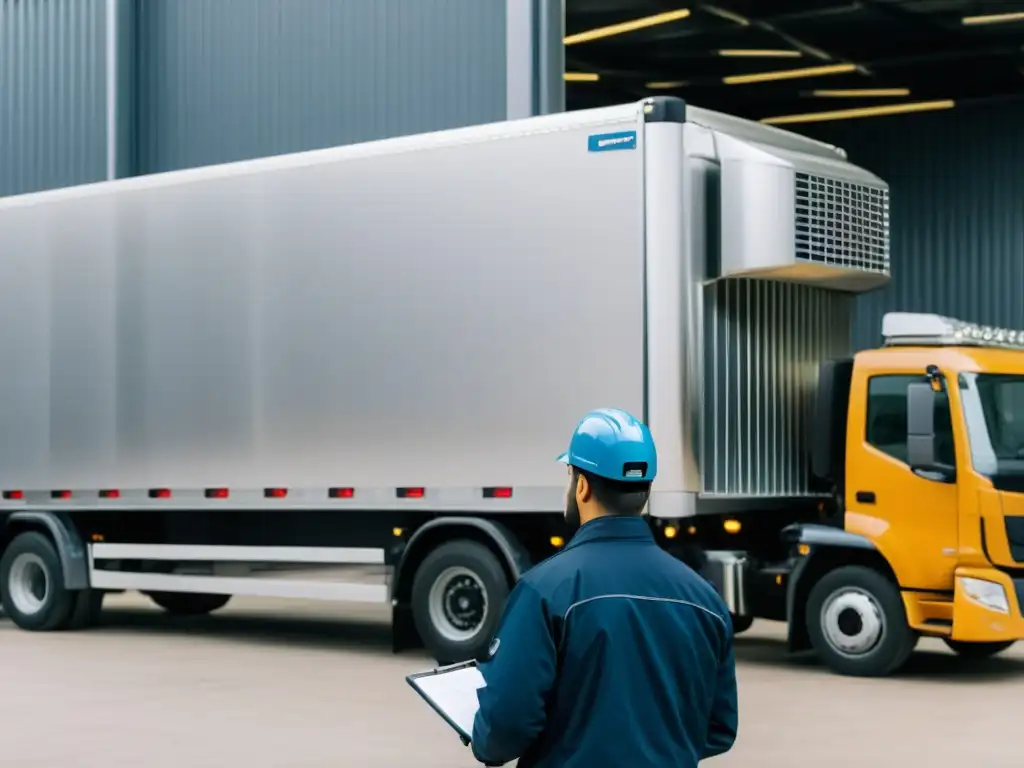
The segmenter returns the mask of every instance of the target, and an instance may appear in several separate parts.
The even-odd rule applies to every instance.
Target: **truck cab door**
[[[907,386],[916,383],[928,383],[924,374],[886,373],[856,377],[852,388],[847,439],[846,509],[845,526],[848,531],[863,535],[873,541],[893,569],[902,588],[947,591],[951,588],[958,552],[958,498],[954,474],[915,472],[908,463],[908,435]],[[937,393],[934,418],[937,460],[955,471],[956,459],[953,422],[947,391]]]

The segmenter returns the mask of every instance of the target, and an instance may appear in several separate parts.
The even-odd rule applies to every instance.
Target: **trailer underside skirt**
[[[198,593],[351,602],[386,603],[390,598],[391,567],[385,565],[384,549],[360,548],[289,547],[244,547],[196,545],[111,544],[94,543],[89,545],[89,580],[92,588],[152,592]]]
[[[297,563],[350,564],[381,564],[385,562],[384,550],[375,548],[295,547],[238,547],[232,546],[93,543],[90,548],[91,556],[96,560],[119,559],[128,559],[174,561],[207,561]]]

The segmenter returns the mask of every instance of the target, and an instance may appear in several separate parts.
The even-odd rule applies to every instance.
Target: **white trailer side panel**
[[[503,128],[484,127],[0,200],[0,487],[19,489],[201,487],[396,487],[563,486],[564,472],[554,462],[578,418],[591,407],[612,406],[643,412],[643,151],[587,152],[590,133],[643,130],[632,107],[579,117],[538,118]]]

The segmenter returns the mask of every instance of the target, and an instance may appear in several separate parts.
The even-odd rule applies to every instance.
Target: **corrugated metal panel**
[[[851,121],[809,128],[806,133],[846,148],[852,161],[877,173],[891,184],[891,225],[892,281],[884,290],[864,296],[856,303],[854,344],[859,349],[878,345],[882,313],[893,310],[935,312],[979,322],[1024,329],[1024,104],[1013,103],[896,118]]]
[[[137,11],[136,0],[114,0],[116,14],[114,21],[117,42],[114,65],[117,72],[114,110],[115,116],[113,143],[116,151],[114,172],[117,177],[136,175],[137,147],[136,141],[137,123],[136,104],[137,98],[136,75],[137,66],[136,25]]]
[[[0,0],[0,195],[10,195],[95,181],[106,176],[105,0]]]
[[[139,172],[145,173],[335,145],[503,119],[506,111],[506,10],[504,0],[181,0],[149,0],[139,7]]]
[[[743,279],[719,281],[706,288],[704,300],[704,407],[701,434],[703,448],[702,491],[704,495],[779,497],[807,496],[810,491],[807,438],[820,360],[849,354],[848,326],[853,302],[849,295],[808,286],[789,283]]]

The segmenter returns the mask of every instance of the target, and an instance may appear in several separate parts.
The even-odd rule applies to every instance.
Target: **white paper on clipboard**
[[[457,731],[466,739],[471,739],[474,719],[479,707],[477,691],[487,685],[476,663],[464,663],[441,668],[407,677],[409,684]]]

